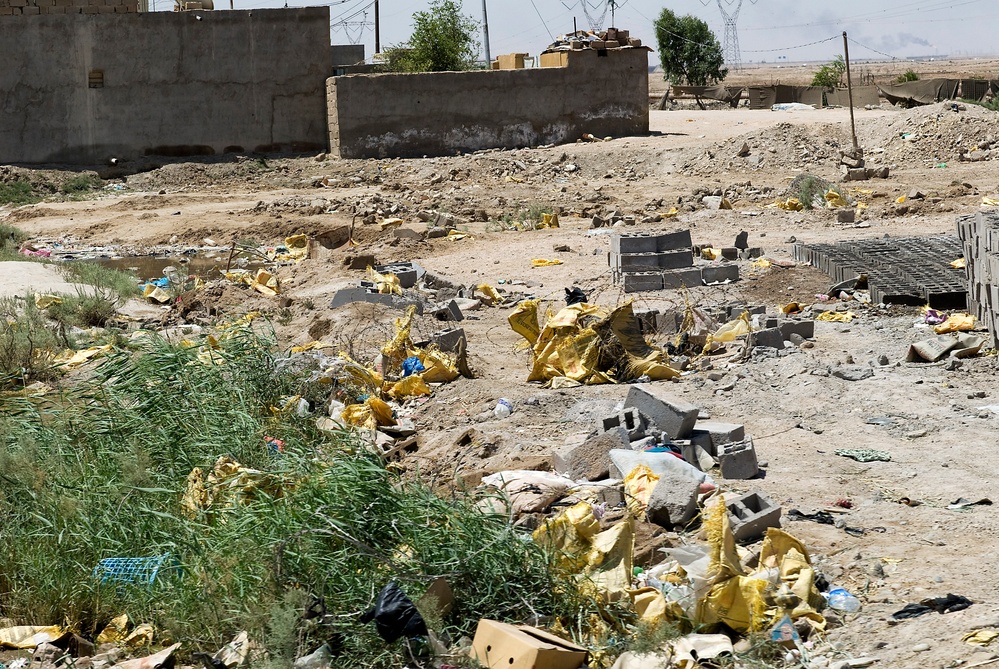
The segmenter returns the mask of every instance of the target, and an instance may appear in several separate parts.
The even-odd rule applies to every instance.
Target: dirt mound
[[[690,148],[674,154],[674,161],[671,167],[667,166],[667,171],[698,174],[714,173],[721,169],[767,170],[777,168],[805,167],[828,163],[837,158],[839,149],[850,142],[841,126],[829,124],[816,127],[807,127],[783,122],[762,131],[744,134],[704,148]]]
[[[961,103],[954,112],[955,103],[945,102],[902,111],[892,117],[875,119],[864,123],[857,129],[861,144],[867,148],[869,159],[896,164],[916,161],[933,164],[959,161],[964,153],[970,161],[999,159],[999,150],[992,150],[999,140],[999,113],[977,105]]]

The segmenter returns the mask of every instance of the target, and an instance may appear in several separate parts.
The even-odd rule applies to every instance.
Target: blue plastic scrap
[[[413,374],[425,371],[425,367],[417,356],[412,356],[405,359],[402,364],[403,376],[406,377]]]

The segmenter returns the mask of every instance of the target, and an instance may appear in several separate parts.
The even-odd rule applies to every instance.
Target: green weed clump
[[[33,381],[49,379],[52,375],[51,360],[54,352],[61,344],[58,334],[46,318],[44,312],[36,307],[31,295],[25,300],[9,297],[0,298],[0,390],[13,384],[24,385]]]
[[[22,180],[15,180],[10,182],[0,183],[0,205],[7,204],[20,205],[36,203],[42,200],[41,196],[35,194],[32,185],[28,181]]]
[[[112,617],[126,611],[134,622],[150,622],[165,636],[185,643],[185,650],[213,652],[242,629],[268,648],[274,666],[288,666],[292,658],[328,642],[339,666],[394,667],[406,662],[403,644],[387,644],[358,619],[388,580],[396,580],[415,601],[435,577],[446,577],[456,596],[456,607],[434,630],[452,641],[472,632],[480,616],[516,621],[536,614],[555,616],[570,628],[582,611],[573,589],[561,585],[542,549],[500,516],[483,514],[466,495],[443,499],[421,483],[403,480],[358,446],[352,434],[320,432],[311,418],[279,410],[283,396],[316,394],[306,377],[278,374],[272,341],[247,329],[231,330],[211,352],[216,364],[205,364],[199,348],[173,345],[153,337],[138,351],[113,353],[87,380],[57,400],[6,399],[0,406],[0,517],[4,518],[4,541],[0,543],[0,616],[21,623],[62,623],[91,638]],[[193,468],[207,472],[223,454],[254,470],[248,485],[191,514],[181,503]],[[168,552],[177,566],[164,569],[152,585],[101,584],[91,573],[102,558],[155,556]],[[277,453],[264,437],[281,438],[285,448]],[[317,613],[306,620],[306,605]]]
[[[104,182],[100,177],[92,173],[89,174],[85,173],[70,178],[61,185],[60,190],[63,194],[72,196],[85,194],[101,188]]]
[[[7,224],[0,223],[0,260],[7,259],[23,259],[18,252],[22,243],[28,239],[28,235],[18,228]]]

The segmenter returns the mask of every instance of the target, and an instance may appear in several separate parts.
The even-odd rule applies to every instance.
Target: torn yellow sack
[[[842,312],[830,311],[824,311],[814,319],[818,321],[831,322],[849,323],[855,318],[855,314],[851,311]]]
[[[775,208],[787,211],[801,211],[805,208],[798,198],[791,197],[784,200],[777,200],[772,205],[768,205],[768,208]]]
[[[143,291],[143,297],[157,302],[162,304],[171,301],[171,295],[161,288],[151,283],[147,283]]]
[[[934,327],[934,331],[938,334],[943,334],[955,332],[975,330],[977,321],[976,316],[966,313],[951,314],[944,322]]]
[[[968,633],[962,637],[962,641],[970,644],[984,647],[988,645],[999,636],[999,631],[984,629],[979,629]]]
[[[829,188],[824,195],[827,208],[839,208],[848,207],[849,205],[848,201],[838,192],[835,189]]]
[[[967,267],[966,258],[962,257],[951,262],[950,265],[952,268],[959,269],[963,269]]]
[[[260,269],[249,284],[250,288],[265,295],[271,296],[275,296],[280,293],[280,289],[278,279],[273,275],[264,269]]]
[[[744,311],[739,317],[728,322],[720,327],[713,333],[708,335],[704,346],[701,352],[706,353],[715,349],[717,344],[729,343],[733,342],[740,336],[748,335],[751,330],[748,312]]]
[[[541,333],[541,330],[538,319],[538,300],[524,300],[518,304],[516,308],[508,317],[508,321],[512,329],[518,334],[525,338],[532,347],[536,344]]]
[[[491,285],[485,283],[477,285],[475,290],[482,294],[478,299],[487,306],[493,306],[501,303],[503,299],[499,292]]]
[[[129,623],[129,618],[127,614],[123,613],[110,621],[97,636],[96,641],[98,644],[111,643],[118,643],[126,637]]]
[[[558,214],[556,213],[542,213],[542,219],[537,226],[539,229],[556,228],[560,228]]]
[[[367,398],[363,403],[347,406],[343,411],[341,417],[346,424],[367,429],[374,430],[381,426],[390,426],[396,424],[391,407],[382,400],[372,396]]]
[[[562,265],[563,261],[559,259],[550,259],[536,258],[531,261],[532,267],[544,267]]]
[[[68,349],[53,359],[53,364],[69,369],[73,369],[82,365],[93,358],[109,352],[114,349],[112,345],[91,347],[83,350],[75,351]]]
[[[34,297],[34,301],[37,308],[42,309],[46,309],[51,306],[55,305],[62,304],[63,300],[62,298],[56,295],[42,294],[36,294]]]
[[[413,374],[398,381],[389,389],[388,394],[394,399],[400,400],[412,397],[427,395],[431,395],[431,390],[422,377],[417,374]]]
[[[55,625],[50,626],[20,626],[8,627],[0,629],[0,648],[17,649],[33,649],[42,643],[51,642],[64,634],[63,628]]]
[[[308,236],[304,234],[290,236],[285,238],[285,245],[288,250],[288,255],[296,261],[304,259],[308,253],[309,243]]]
[[[651,471],[647,465],[642,464],[637,466],[625,475],[624,488],[627,501],[627,506],[632,516],[641,520],[645,518],[648,503],[653,489],[658,482],[660,477]]]
[[[383,274],[379,273],[369,266],[367,269],[369,280],[374,283],[379,294],[391,294],[402,295],[402,290],[399,278],[393,274]]]

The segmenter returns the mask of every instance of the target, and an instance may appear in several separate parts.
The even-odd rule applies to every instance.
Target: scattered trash
[[[893,618],[897,620],[913,618],[935,611],[941,614],[956,612],[969,608],[974,602],[965,597],[953,594],[949,594],[945,597],[923,599],[919,604],[909,603],[899,611],[892,614]]]
[[[389,582],[380,592],[373,608],[362,615],[360,619],[361,623],[375,622],[378,634],[387,642],[391,643],[403,637],[410,638],[427,635],[427,628],[423,618],[413,603],[395,582]]]
[[[961,510],[969,508],[973,506],[990,506],[994,503],[988,498],[983,498],[973,501],[968,500],[962,497],[950,503],[947,507],[948,510]]]
[[[587,650],[544,631],[524,625],[516,626],[488,619],[480,619],[472,643],[472,657],[479,665],[493,669],[529,669],[533,667],[543,667],[547,669],[576,669],[586,662],[588,655]]]
[[[857,461],[863,463],[879,461],[887,462],[891,462],[891,454],[885,451],[873,449],[836,449],[835,454],[840,456],[849,458]]]
[[[861,602],[856,597],[846,590],[842,588],[834,588],[829,590],[826,596],[830,608],[837,612],[846,613],[854,613],[860,610],[861,606]]]
[[[536,258],[531,260],[532,267],[542,267],[555,266],[564,264],[564,261],[560,259],[548,259]]]
[[[974,645],[983,647],[987,646],[999,636],[999,630],[979,629],[968,633],[962,637],[962,641]]]

